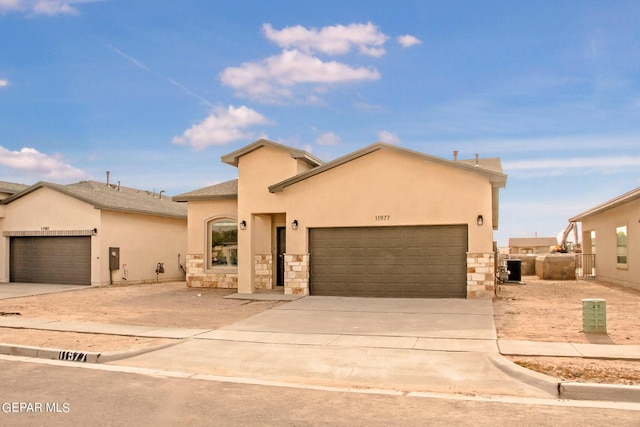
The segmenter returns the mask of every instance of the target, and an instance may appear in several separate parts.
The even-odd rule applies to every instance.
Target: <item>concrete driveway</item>
[[[73,290],[86,289],[90,287],[86,285],[76,285],[54,284],[19,283],[15,282],[10,283],[0,283],[0,299],[6,299],[33,296],[43,294],[60,292]]]
[[[121,365],[182,372],[194,375],[210,375],[247,378],[261,381],[312,385],[452,393],[468,393],[544,397],[555,397],[555,384],[543,376],[517,367],[500,357],[497,348],[491,300],[347,298],[310,296],[291,302],[220,329],[201,334],[190,340],[174,346],[112,363]]]

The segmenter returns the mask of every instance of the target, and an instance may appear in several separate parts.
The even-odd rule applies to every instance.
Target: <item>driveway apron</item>
[[[277,307],[220,329],[201,334],[178,345],[111,363],[119,365],[183,372],[198,375],[214,375],[307,385],[388,389],[408,392],[413,391],[492,394],[540,397],[551,397],[551,389],[528,384],[515,378],[504,369],[505,361],[498,353],[491,300],[327,297],[309,296]]]

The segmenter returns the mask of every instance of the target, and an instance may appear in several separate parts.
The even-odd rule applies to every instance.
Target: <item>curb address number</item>
[[[389,221],[390,219],[390,215],[376,215],[375,218],[376,221]]]

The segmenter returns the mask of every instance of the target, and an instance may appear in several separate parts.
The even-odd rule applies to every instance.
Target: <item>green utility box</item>
[[[603,299],[582,299],[583,315],[583,332],[588,333],[607,333],[606,322],[606,301]]]

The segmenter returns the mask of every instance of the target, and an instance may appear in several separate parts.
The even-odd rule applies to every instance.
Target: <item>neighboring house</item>
[[[495,295],[495,280],[493,230],[498,226],[498,194],[507,182],[498,159],[448,160],[382,143],[377,143],[325,164],[309,153],[262,139],[223,157],[221,161],[238,168],[238,179],[176,196],[173,201],[187,202],[189,229],[187,263],[187,285],[195,287],[238,288],[238,293],[253,293],[260,289],[280,289],[286,294],[378,296],[489,298]]]
[[[29,187],[28,185],[13,183],[12,182],[0,181],[0,201]]]
[[[545,254],[550,252],[550,248],[557,245],[558,243],[557,239],[553,237],[532,237],[528,238],[509,238],[509,254]]]
[[[75,184],[63,185],[41,182],[15,193],[0,202],[0,282],[21,282],[100,285],[121,282],[150,282],[158,280],[181,280],[185,277],[180,264],[184,265],[187,226],[185,206],[159,194],[91,181],[84,181]],[[156,272],[159,263],[163,264],[164,273]]]
[[[593,256],[595,260],[595,278],[602,281],[609,282],[640,289],[640,187],[633,190],[569,219],[570,222],[581,222],[583,244],[582,245],[583,257]]]

